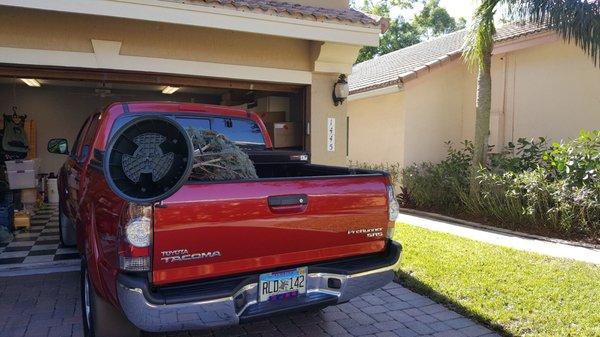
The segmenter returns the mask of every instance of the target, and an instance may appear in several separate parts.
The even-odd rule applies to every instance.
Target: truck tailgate
[[[386,178],[382,176],[300,178],[214,183],[191,183],[184,186],[174,195],[155,208],[152,283],[159,285],[229,275],[269,270],[382,251],[385,246],[385,234],[389,225],[387,205]]]

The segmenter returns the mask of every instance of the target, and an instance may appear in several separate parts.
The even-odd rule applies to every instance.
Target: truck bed
[[[361,169],[343,167],[320,165],[306,163],[288,162],[290,163],[280,162],[273,163],[254,163],[259,180],[272,179],[307,178],[322,177],[337,177],[380,176],[384,174],[383,172]],[[205,181],[195,181],[191,178],[190,183],[208,183]],[[236,181],[224,181],[220,183],[229,182],[238,182]],[[246,181],[255,181],[253,180],[243,180]]]

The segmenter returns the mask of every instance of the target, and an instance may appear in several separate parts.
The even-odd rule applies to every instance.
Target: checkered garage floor
[[[56,206],[51,207],[37,211],[31,218],[31,228],[28,230],[18,231],[14,238],[11,242],[0,247],[0,267],[22,266],[26,264],[39,263],[46,263],[55,261],[72,260],[80,259],[76,249],[64,247],[60,246],[58,222],[58,211]]]

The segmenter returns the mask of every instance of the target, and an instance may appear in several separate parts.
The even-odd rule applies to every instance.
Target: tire
[[[76,231],[70,219],[66,216],[62,210],[59,202],[59,220],[58,218],[59,226],[59,232],[60,242],[63,246],[67,247],[71,247],[75,246],[77,242],[76,237]]]
[[[81,307],[83,323],[84,337],[137,337],[141,336],[141,331],[134,326],[116,309],[97,295],[90,281],[89,276],[85,262],[82,259],[81,268],[81,299],[82,303]]]

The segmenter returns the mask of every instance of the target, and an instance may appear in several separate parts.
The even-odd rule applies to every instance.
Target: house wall
[[[311,159],[313,163],[321,164],[340,165],[346,165],[346,126],[347,104],[334,106],[331,93],[335,82],[338,80],[338,74],[314,74],[309,96],[309,107],[310,139],[310,143]],[[328,141],[327,139],[328,135],[327,127],[328,123],[328,118],[335,118],[335,150],[330,152],[327,147]]]
[[[462,113],[465,102],[463,98],[465,94],[466,68],[459,59],[432,71],[422,77],[409,82],[405,85],[405,121],[404,164],[408,165],[425,161],[438,161],[446,155],[446,146],[444,142],[450,141],[456,144],[462,140]]]
[[[403,163],[404,157],[404,117],[405,91],[391,94],[383,95],[350,102],[348,106],[349,128],[349,148],[348,159],[353,162],[384,163]]]
[[[504,145],[521,137],[530,138],[543,136],[555,141],[576,137],[581,129],[600,130],[600,69],[594,67],[592,60],[578,47],[557,39],[553,42],[539,44],[493,56],[492,61],[492,103],[489,140],[498,152]],[[467,139],[472,140],[474,135],[476,90],[477,76],[460,59],[433,69],[428,73],[405,84],[403,95],[403,113],[393,117],[398,126],[392,122],[381,125],[379,119],[366,117],[374,110],[389,108],[382,103],[395,98],[393,94],[351,101],[349,111],[351,118],[350,145],[351,149],[349,160],[369,161],[374,163],[394,161],[407,165],[420,162],[442,160],[446,154],[445,142],[449,140],[457,143]],[[352,150],[353,144],[376,132],[378,139],[390,138],[399,129],[404,129],[404,142],[386,147],[375,147],[367,151]],[[362,115],[361,119],[351,117]],[[387,112],[377,112],[383,115]]]
[[[496,99],[504,99],[504,143],[521,138],[546,137],[554,141],[576,137],[581,129],[600,129],[600,69],[594,67],[593,62],[579,47],[559,40],[554,42],[512,52],[502,55],[506,71],[504,83],[497,81],[492,85],[506,87],[505,95]]]
[[[114,41],[122,41],[120,55],[138,56],[252,66],[298,70],[312,70],[310,55],[309,41],[303,40],[215,29],[95,16],[81,15],[16,8],[3,7],[0,11],[0,47],[5,47],[84,52],[93,53],[91,39]]]

